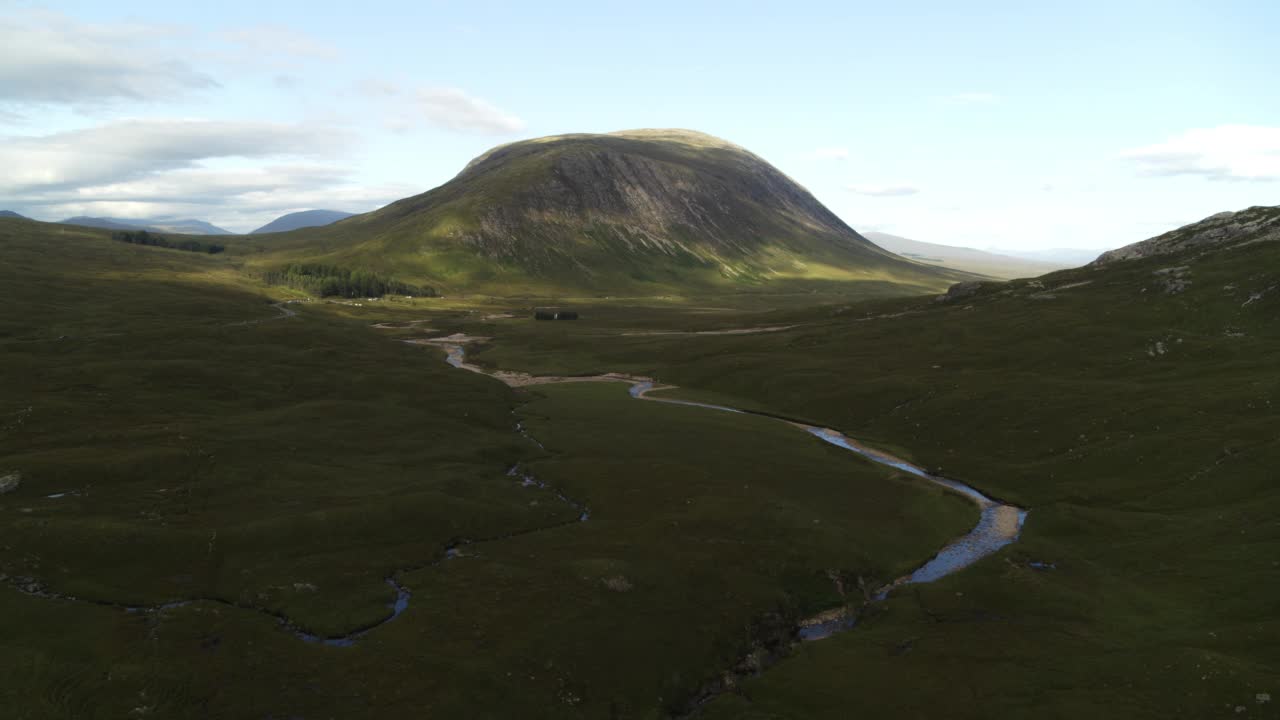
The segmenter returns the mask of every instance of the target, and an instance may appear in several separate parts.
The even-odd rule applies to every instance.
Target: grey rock
[[[1165,268],[1154,271],[1153,275],[1161,278],[1163,282],[1163,288],[1166,294],[1178,294],[1184,291],[1191,285],[1191,281],[1187,277],[1190,271],[1188,266],[1178,266],[1174,267]]]
[[[9,471],[0,474],[0,495],[6,494],[15,490],[20,486],[22,477],[20,472],[16,471]]]
[[[948,289],[947,293],[936,298],[937,302],[950,302],[970,297],[976,294],[981,288],[983,283],[979,281],[965,281],[953,285]]]
[[[1280,206],[1255,206],[1238,212],[1224,212],[1153,238],[1103,253],[1090,265],[1099,266],[1121,261],[1175,253],[1192,249],[1207,250],[1250,243],[1280,240]]]

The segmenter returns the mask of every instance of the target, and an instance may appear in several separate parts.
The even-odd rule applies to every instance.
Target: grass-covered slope
[[[602,329],[582,326],[529,333],[513,330],[478,359],[517,368],[520,360],[576,373],[609,369],[650,374],[685,387],[684,396],[752,406],[823,422],[1030,509],[1022,539],[1002,553],[943,581],[899,593],[853,632],[803,651],[707,708],[707,717],[791,718],[856,716],[1007,717],[1275,717],[1280,638],[1274,600],[1280,595],[1279,377],[1274,362],[1280,355],[1280,243],[1257,243],[1206,252],[1202,249],[1055,273],[1035,282],[989,283],[972,296],[940,304],[925,299],[740,318],[740,325],[795,324],[791,330],[740,336],[620,336],[601,341]],[[614,332],[638,327],[648,313],[622,317],[606,313]],[[708,327],[705,313],[685,322],[689,330]]]
[[[618,385],[511,390],[500,382],[448,367],[436,349],[408,346],[371,323],[393,318],[387,303],[289,305],[286,317],[232,258],[115,242],[108,231],[0,219],[0,281],[8,290],[0,332],[0,477],[19,472],[22,484],[0,497],[0,708],[13,718],[227,717],[655,717],[677,708],[760,639],[787,629],[800,614],[844,603],[830,577],[888,579],[917,564],[973,521],[974,510],[960,499],[866,463],[776,421],[635,401]],[[394,595],[388,575],[413,592],[407,612],[345,649],[307,643],[280,626],[279,617],[321,636],[346,633],[385,618]],[[506,471],[517,461],[555,488],[525,487]],[[188,605],[129,613],[110,604],[154,605],[183,599]],[[468,312],[433,312],[441,326],[463,322]],[[543,442],[543,450],[515,431],[519,419]],[[590,508],[590,521],[577,522],[582,503]],[[416,318],[436,301],[418,301]],[[463,554],[445,563],[451,545]]]
[[[853,282],[869,293],[904,294],[940,289],[964,274],[910,262],[870,244],[817,201],[810,193],[760,158],[726,141],[691,131],[654,131],[538,138],[496,148],[474,160],[458,176],[441,187],[333,225],[274,236],[252,245],[254,265],[302,261],[365,266],[454,293],[659,295],[722,292],[806,290]]]

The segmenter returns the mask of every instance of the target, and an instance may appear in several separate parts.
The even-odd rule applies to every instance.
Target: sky
[[[1218,212],[1280,203],[1279,2],[1196,2],[819,2],[504,2],[441,0],[366,2],[31,2],[0,0],[0,206],[43,221],[78,215],[204,219],[233,231],[248,231],[286,212],[314,208],[362,212],[445,183],[473,157],[495,145],[545,135],[652,127],[690,128],[717,135],[754,151],[806,187],[857,230],[886,232],[934,243],[1026,251],[1066,248],[1106,249],[1134,242]]]

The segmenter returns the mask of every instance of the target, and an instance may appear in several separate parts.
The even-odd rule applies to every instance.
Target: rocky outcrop
[[[936,298],[936,302],[952,302],[974,296],[982,287],[983,283],[980,281],[966,281],[951,285],[945,294],[941,295]]]
[[[1247,243],[1280,240],[1280,206],[1267,207],[1255,206],[1239,212],[1224,212],[1153,238],[1104,253],[1091,265],[1099,266],[1121,261],[1175,253],[1195,249],[1210,249],[1235,246]]]
[[[14,471],[9,472],[0,472],[0,495],[6,494],[15,490],[21,485],[21,473]]]

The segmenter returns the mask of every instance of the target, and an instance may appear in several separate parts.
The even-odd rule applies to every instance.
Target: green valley
[[[1280,586],[1276,423],[1280,247],[1274,207],[1215,217],[1080,268],[1003,282],[923,265],[878,250],[759,157],[706,135],[664,132],[546,138],[495,148],[437,190],[328,225],[253,236],[219,235],[220,253],[195,252],[187,235],[121,242],[119,231],[0,217],[0,281],[8,291],[0,324],[0,604],[1,707],[13,718],[218,717],[835,718],[874,712],[890,716],[1163,718],[1272,713],[1280,633],[1272,605]],[[987,522],[1003,522],[1001,540],[934,576],[899,582],[948,549],[980,542]],[[845,434],[880,462],[813,436],[821,428]],[[1005,504],[1003,520],[974,508],[973,490]],[[805,630],[835,617],[841,632],[807,643]],[[571,308],[577,320],[534,320],[543,307]]]

